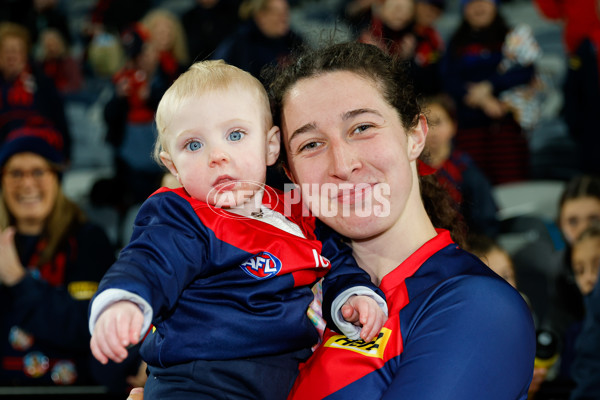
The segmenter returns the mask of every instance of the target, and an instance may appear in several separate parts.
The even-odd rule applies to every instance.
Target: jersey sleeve
[[[476,399],[501,400],[526,399],[533,372],[533,363],[535,355],[535,332],[531,315],[521,296],[505,282],[485,277],[472,277],[447,285],[424,303],[422,311],[412,326],[403,326],[401,311],[400,316],[401,331],[407,330],[404,340],[404,349],[401,362],[383,399],[425,400],[444,399]]]
[[[140,209],[134,223],[134,228],[130,242],[121,252],[118,259],[111,267],[102,280],[96,296],[108,289],[119,289],[136,294],[148,302],[153,311],[154,316],[162,314],[174,306],[184,288],[200,274],[204,273],[201,266],[206,266],[208,241],[205,229],[189,202],[175,194],[169,192],[151,196],[146,200]]]
[[[376,299],[387,314],[387,308],[385,304],[385,295],[371,280],[369,275],[357,264],[352,254],[351,248],[346,244],[341,236],[324,224],[317,220],[315,226],[315,235],[322,243],[322,256],[326,257],[331,263],[330,271],[323,279],[323,316],[332,330],[349,335],[348,327],[334,321],[341,319],[332,317],[338,311],[333,311],[334,304],[338,310],[344,302],[336,301],[338,297],[352,292],[352,288],[358,290],[356,294],[367,295]]]

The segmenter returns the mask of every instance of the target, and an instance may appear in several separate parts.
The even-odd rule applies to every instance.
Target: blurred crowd
[[[291,23],[292,12],[317,6],[318,0],[191,0],[179,2],[154,0],[87,0],[83,19],[73,20],[66,0],[5,0],[0,3],[0,165],[2,172],[0,215],[0,334],[0,385],[104,385],[110,393],[125,394],[129,386],[143,384],[143,366],[133,350],[131,360],[123,365],[96,366],[88,353],[87,305],[100,279],[127,240],[127,226],[140,203],[164,183],[165,171],[151,157],[156,136],[154,113],[164,92],[195,60],[222,59],[249,72],[266,83],[261,71],[266,65],[284,65],[296,47],[319,45]],[[491,265],[503,262],[509,272],[498,272],[528,299],[538,329],[550,342],[539,343],[545,362],[537,367],[529,397],[567,399],[579,382],[571,373],[587,308],[586,299],[595,286],[600,262],[597,230],[600,222],[599,135],[588,119],[600,108],[600,22],[596,1],[534,0],[540,18],[561,24],[566,55],[565,73],[557,84],[563,101],[559,116],[574,147],[575,168],[546,175],[531,172],[531,133],[538,129],[549,85],[538,66],[543,53],[532,29],[525,24],[509,24],[502,6],[524,0],[328,0],[329,7],[320,18],[330,22],[330,30],[317,34],[324,43],[337,40],[336,31],[347,32],[342,38],[372,44],[407,61],[430,126],[427,142],[429,166],[457,203],[470,229],[472,251]],[[560,180],[565,186],[553,221],[542,221],[540,238],[523,253],[510,253],[501,247],[502,236],[515,228],[500,217],[494,189],[503,185],[528,182],[537,179]],[[62,187],[63,176],[77,167],[78,160],[101,149],[82,149],[78,143],[100,123],[102,145],[109,149],[108,175],[94,177],[82,199],[68,199]],[[72,121],[69,108],[81,104],[100,108],[100,119]],[[110,234],[91,214],[104,207],[116,215],[118,234]],[[458,23],[447,38],[442,37],[436,23],[449,12],[456,13]],[[288,179],[275,168],[268,175],[270,185],[283,188]]]

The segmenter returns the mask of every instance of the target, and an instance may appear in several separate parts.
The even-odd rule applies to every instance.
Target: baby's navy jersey
[[[393,271],[384,277],[380,285],[387,298],[390,317],[376,339],[369,343],[360,340],[352,341],[330,329],[326,330],[323,342],[307,362],[300,367],[300,372],[289,398],[296,400],[325,399],[394,399],[413,400],[466,399],[505,400],[526,399],[528,388],[532,378],[535,352],[535,334],[531,314],[521,295],[474,256],[460,249],[452,241],[448,232],[440,230],[436,236],[421,247]]]
[[[131,241],[121,252],[118,260],[103,278],[96,296],[106,289],[122,289],[139,295],[149,303],[154,313],[152,322],[154,327],[142,344],[141,355],[149,364],[163,367],[195,360],[225,360],[284,353],[310,347],[318,341],[318,335],[306,312],[314,297],[310,287],[329,271],[329,260],[321,256],[322,244],[314,237],[314,218],[300,218],[301,206],[284,209],[283,193],[267,187],[263,197],[263,205],[282,214],[296,213],[289,218],[301,227],[306,239],[286,232],[260,220],[236,215],[194,199],[183,190],[162,188],[144,202],[136,218]]]

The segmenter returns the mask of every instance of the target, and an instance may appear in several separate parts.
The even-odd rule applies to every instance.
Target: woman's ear
[[[170,155],[169,153],[165,151],[161,151],[159,155],[161,162],[165,165],[172,175],[176,177],[181,185],[181,181],[176,167],[172,160]]]
[[[424,148],[425,147],[426,139],[428,132],[428,126],[427,121],[425,115],[420,114],[418,118],[418,123],[416,127],[412,129],[408,137],[408,144],[407,148],[409,160],[412,161],[418,159]]]
[[[279,156],[280,152],[280,147],[281,143],[280,138],[280,130],[278,126],[274,126],[267,132],[266,139],[266,144],[267,148],[266,153],[266,164],[269,166],[273,165],[277,160]]]

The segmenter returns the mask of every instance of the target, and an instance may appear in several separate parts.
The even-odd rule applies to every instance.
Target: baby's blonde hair
[[[158,163],[162,164],[159,156],[161,151],[169,151],[166,145],[166,137],[169,133],[169,128],[178,113],[179,109],[191,98],[210,92],[235,88],[240,91],[245,90],[254,92],[257,101],[262,107],[264,116],[265,132],[273,126],[272,117],[268,97],[265,89],[261,82],[249,73],[226,63],[222,60],[208,60],[194,63],[187,71],[180,75],[165,93],[159,103],[155,117],[158,134],[154,149],[153,157]]]

